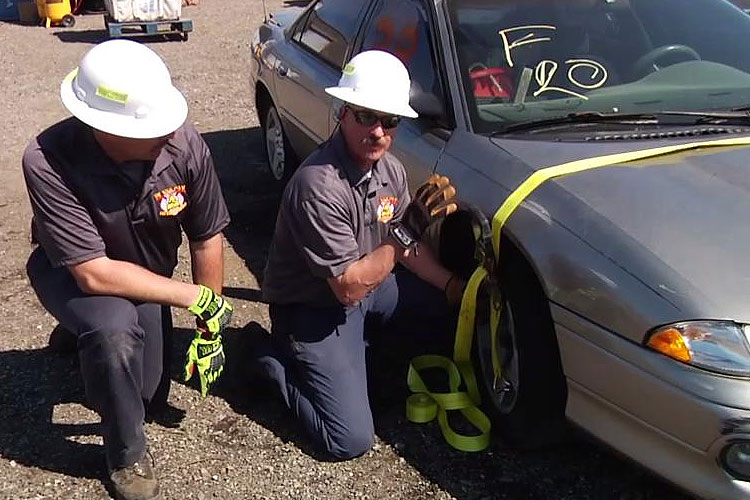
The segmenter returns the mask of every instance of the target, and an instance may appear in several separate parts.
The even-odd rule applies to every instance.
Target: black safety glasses
[[[380,115],[368,110],[358,110],[351,108],[349,108],[352,112],[358,124],[368,127],[375,125],[379,121],[383,129],[390,129],[394,128],[399,124],[401,117],[397,115]]]

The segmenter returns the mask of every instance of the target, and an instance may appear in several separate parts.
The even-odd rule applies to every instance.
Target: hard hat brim
[[[367,93],[355,91],[354,89],[347,87],[328,87],[324,91],[332,96],[345,102],[360,107],[387,114],[397,115],[412,118],[418,118],[418,113],[407,104],[403,104],[393,103],[392,100],[384,99],[379,96],[373,96]]]
[[[146,139],[166,136],[178,129],[185,122],[188,112],[187,102],[179,90],[173,87],[169,89],[160,97],[158,109],[153,110],[147,117],[141,118],[100,110],[90,107],[76,96],[73,87],[73,82],[77,72],[77,68],[65,77],[61,84],[60,91],[61,100],[71,114],[88,125],[98,130],[117,136],[138,139]]]

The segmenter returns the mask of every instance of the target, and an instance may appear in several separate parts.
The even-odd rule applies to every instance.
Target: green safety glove
[[[222,373],[224,368],[225,360],[221,335],[217,334],[211,338],[203,338],[203,330],[197,329],[195,336],[190,345],[187,352],[184,373],[184,380],[188,382],[197,368],[199,376],[202,396],[206,396],[210,388],[218,379]]]
[[[199,296],[195,304],[191,305],[188,309],[191,313],[195,314],[212,336],[215,336],[223,331],[224,327],[230,322],[233,309],[230,303],[220,295],[216,293],[211,289],[203,285],[200,285],[200,291]]]

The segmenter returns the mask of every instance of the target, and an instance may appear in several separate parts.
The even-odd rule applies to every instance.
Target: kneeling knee
[[[346,460],[355,458],[362,455],[371,449],[374,443],[374,434],[370,431],[351,431],[351,432],[338,436],[334,439],[329,440],[328,447],[328,452],[335,458],[339,460]]]
[[[100,352],[105,356],[126,357],[143,342],[143,333],[137,322],[137,316],[134,311],[118,311],[106,318],[101,316],[93,318],[85,327],[84,331],[80,332],[78,344],[80,350],[88,351],[93,350]]]
[[[138,315],[134,307],[119,307],[117,308],[110,308],[104,311],[98,311],[92,314],[84,320],[79,328],[79,335],[89,335],[93,337],[101,336],[111,341],[117,341],[116,339],[120,337],[127,337],[141,329],[138,325]]]

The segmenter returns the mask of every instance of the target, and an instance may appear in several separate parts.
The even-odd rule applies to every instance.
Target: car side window
[[[375,9],[366,29],[361,50],[379,49],[395,54],[406,65],[413,83],[418,85],[421,90],[433,93],[439,97],[443,95],[435,63],[434,52],[430,35],[428,15],[422,0],[382,0]]]
[[[319,0],[312,8],[301,30],[293,38],[309,50],[318,55],[327,62],[338,68],[343,67],[347,54],[347,49],[351,44],[356,34],[366,0]]]

